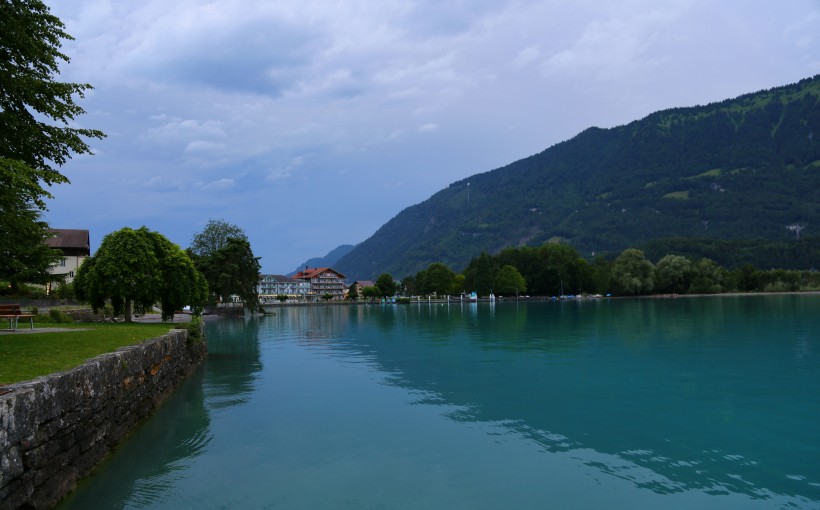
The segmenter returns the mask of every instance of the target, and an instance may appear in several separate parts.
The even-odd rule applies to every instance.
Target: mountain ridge
[[[338,261],[336,266],[342,273],[369,279],[384,271],[400,277],[412,274],[438,260],[459,271],[480,252],[495,253],[508,246],[535,245],[557,240],[574,246],[586,257],[617,251],[663,237],[784,240],[795,234],[787,228],[795,224],[809,235],[817,235],[820,222],[820,82],[820,75],[795,83],[708,104],[662,110],[626,124],[605,129],[592,127],[543,151],[504,166],[456,181],[422,202],[406,208]]]
[[[322,257],[317,257],[311,258],[301,264],[294,270],[285,275],[291,277],[305,268],[328,267],[335,265],[337,261],[354,249],[355,245],[344,244],[338,246]]]

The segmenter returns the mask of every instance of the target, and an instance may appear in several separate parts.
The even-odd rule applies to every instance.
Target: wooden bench
[[[19,319],[22,318],[28,318],[30,321],[31,329],[33,329],[33,314],[23,312],[19,304],[0,304],[0,318],[9,320],[9,326],[8,330],[16,331]]]

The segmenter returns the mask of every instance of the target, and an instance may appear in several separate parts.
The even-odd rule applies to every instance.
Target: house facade
[[[362,290],[366,287],[375,287],[375,282],[368,280],[360,280],[352,283],[349,288],[351,292],[355,288],[356,294],[360,299],[362,296]]]
[[[287,277],[283,275],[261,275],[257,290],[260,303],[265,304],[278,302],[278,296],[285,295],[291,300],[305,301],[310,291],[310,282],[304,280]]]
[[[306,268],[295,275],[294,279],[301,280],[309,283],[310,289],[308,296],[308,301],[317,301],[322,300],[324,295],[330,295],[332,299],[344,299],[346,287],[344,281],[346,276],[328,267],[322,268]]]
[[[48,229],[54,236],[46,240],[46,244],[51,248],[62,251],[62,259],[49,268],[50,273],[54,275],[63,277],[66,283],[72,283],[79,267],[90,255],[90,236],[88,230],[78,229]],[[51,290],[50,283],[47,289],[49,294]]]

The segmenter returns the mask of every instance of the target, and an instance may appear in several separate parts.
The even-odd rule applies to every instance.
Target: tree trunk
[[[124,312],[125,320],[126,323],[131,323],[132,321],[132,314],[131,310],[132,304],[131,298],[125,298]]]

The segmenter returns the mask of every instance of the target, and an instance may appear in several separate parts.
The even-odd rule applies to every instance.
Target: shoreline
[[[494,301],[488,298],[481,298],[477,300],[443,299],[439,298],[435,299],[413,299],[408,303],[389,303],[378,301],[346,301],[311,302],[269,303],[259,306],[269,310],[274,310],[281,307],[316,306],[327,306],[342,305],[346,306],[361,305],[396,305],[401,304],[408,305],[428,303],[443,304],[451,304],[505,302],[525,301],[530,302],[577,301],[585,301],[615,299],[667,299],[721,297],[751,297],[797,295],[820,295],[820,290],[811,291],[745,292],[733,292],[709,294],[660,294],[625,296],[604,296],[594,295],[566,297],[562,298],[550,296],[497,297]],[[228,318],[230,315],[213,314],[208,317]]]

